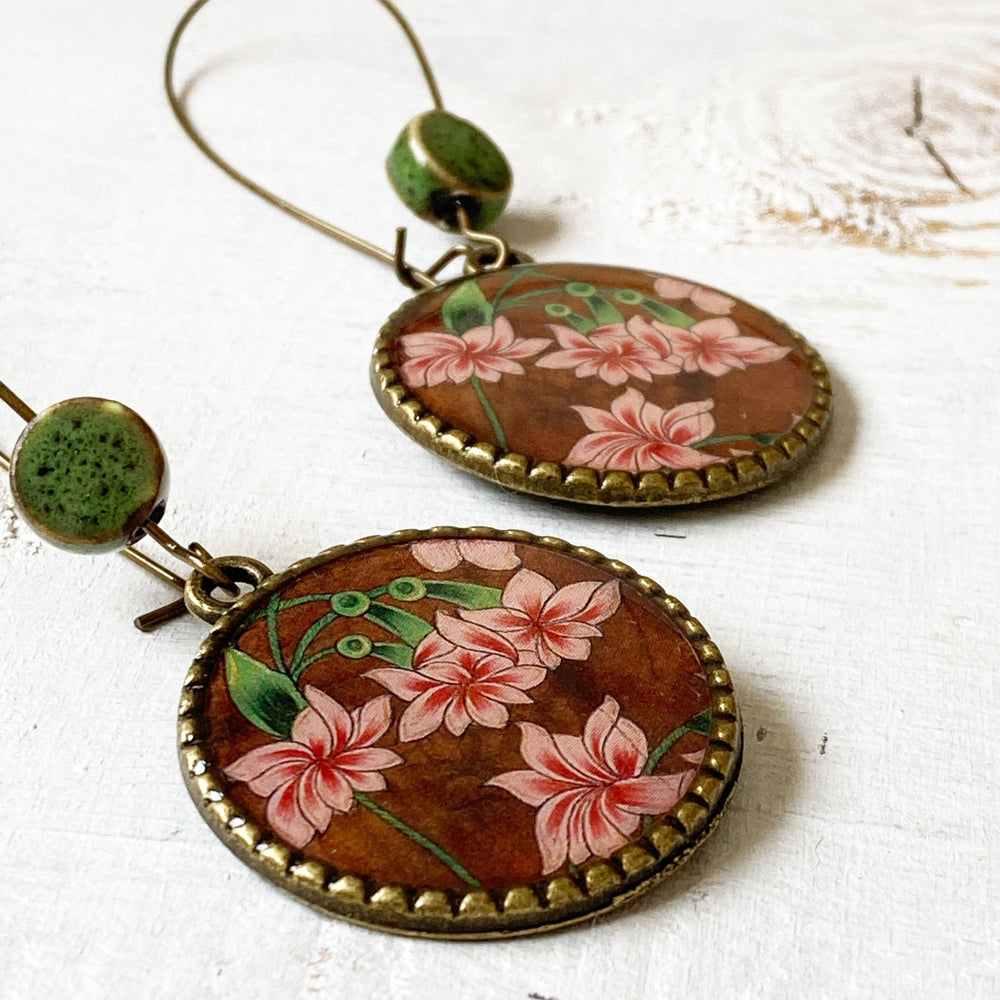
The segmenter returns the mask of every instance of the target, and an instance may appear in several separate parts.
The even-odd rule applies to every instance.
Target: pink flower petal
[[[430,661],[447,657],[454,653],[455,645],[449,642],[437,631],[432,631],[422,640],[415,650],[413,660],[413,667],[418,668]]]
[[[516,552],[514,543],[496,540],[480,539],[464,539],[457,542],[458,550],[466,561],[481,568],[492,570],[504,570],[513,569],[520,565],[521,561]]]
[[[633,777],[639,774],[648,757],[648,746],[644,735],[632,724],[625,727],[623,719],[611,729],[605,740],[602,755],[615,775]]]
[[[603,756],[604,744],[607,737],[618,720],[620,713],[619,703],[609,695],[604,698],[600,706],[591,713],[585,724],[582,737],[582,743],[588,755],[595,760],[601,760]]]
[[[315,708],[310,707],[301,711],[294,721],[291,734],[293,740],[307,748],[314,758],[322,758],[328,754],[332,745],[332,735],[329,727],[320,714]]]
[[[388,729],[392,721],[392,714],[389,695],[384,695],[375,698],[355,709],[350,714],[352,725],[352,737],[350,743],[351,747],[366,747],[377,741]]]
[[[331,809],[341,813],[347,813],[353,805],[353,793],[352,788],[345,775],[336,768],[324,763],[314,768],[316,775],[315,789],[317,794]]]
[[[266,810],[267,821],[278,835],[294,848],[303,848],[315,836],[315,829],[299,808],[296,783],[292,781],[269,798]]]
[[[454,736],[461,736],[472,722],[472,718],[467,708],[464,697],[454,697],[445,708],[444,717],[444,727]]]
[[[656,294],[667,301],[687,299],[696,287],[693,283],[666,276],[662,276],[655,281],[653,286]]]
[[[703,454],[688,446],[702,440],[711,433],[715,425],[708,411],[714,405],[712,400],[683,404],[666,411],[644,399],[638,390],[631,388],[612,402],[610,411],[597,418],[603,412],[587,407],[574,407],[588,426],[599,429],[596,433],[585,435],[575,443],[565,461],[568,465],[580,465],[598,469],[619,469],[636,473],[661,467],[678,468],[698,468],[720,461],[717,457]]]
[[[306,685],[303,692],[307,701],[318,713],[329,729],[333,750],[346,745],[350,738],[353,726],[349,714],[340,703],[314,686]],[[293,738],[297,738],[293,727]],[[317,752],[316,756],[326,756]]]
[[[502,599],[505,607],[524,612],[531,620],[537,620],[541,613],[545,603],[556,590],[555,584],[537,572],[523,568],[509,580],[503,592]]]
[[[509,719],[509,711],[504,705],[485,696],[479,687],[471,687],[465,692],[464,708],[469,717],[478,724],[488,728],[501,729],[506,725]],[[448,721],[446,715],[446,726]]]
[[[337,756],[332,763],[341,772],[377,771],[397,766],[403,763],[403,759],[393,751],[385,748],[367,747],[354,750],[345,751]],[[351,775],[346,775],[350,781]]]
[[[271,768],[266,772],[256,778],[244,779],[252,792],[263,797],[269,796],[288,783],[297,781],[314,763],[311,758],[305,765],[300,761],[289,761],[283,764]]]
[[[596,794],[580,810],[583,829],[583,839],[586,844],[588,854],[600,858],[609,857],[613,852],[627,843],[628,838],[627,833],[613,822],[613,814],[609,811],[603,794]],[[634,826],[634,821],[629,824]]]
[[[526,763],[535,771],[545,776],[574,784],[578,783],[579,775],[565,760],[557,750],[552,734],[539,725],[523,721],[519,726],[521,733],[520,752]]]
[[[730,313],[736,304],[735,300],[715,290],[703,287],[697,287],[690,293],[690,300],[703,311],[721,315]]]
[[[566,782],[529,770],[522,770],[503,773],[488,780],[485,784],[502,788],[520,800],[532,806],[538,806],[552,796],[571,789]]]
[[[694,776],[695,770],[691,770],[668,775],[639,776],[616,782],[611,793],[612,799],[619,808],[638,815],[645,814],[656,815],[668,812],[681,798]]]
[[[324,832],[329,825],[334,809],[323,799],[317,786],[323,780],[320,767],[314,766],[302,776],[297,785],[298,805],[300,810],[312,827],[318,833]]]
[[[382,774],[376,771],[351,771],[345,776],[348,780],[352,788],[358,791],[369,792],[384,790],[387,786],[386,781]]]
[[[511,660],[516,660],[516,650],[505,638],[477,624],[447,615],[439,611],[435,617],[435,628],[447,640],[457,646],[465,649],[487,652],[506,657]]]
[[[443,539],[441,540],[427,540],[411,543],[410,552],[414,559],[426,568],[436,572],[443,572],[458,566],[462,560],[459,550],[458,540]]]
[[[586,607],[599,586],[599,581],[584,581],[565,586],[554,592],[544,606],[543,614],[545,621],[573,618],[582,612]]]
[[[559,869],[565,863],[569,849],[569,824],[578,796],[575,791],[568,791],[554,796],[543,804],[536,815],[535,832],[542,863],[542,874],[549,874]]]
[[[410,701],[437,687],[437,683],[416,671],[397,668],[376,668],[361,675],[375,681],[403,700]]]
[[[531,619],[522,611],[504,607],[476,611],[460,610],[459,615],[463,620],[474,623],[492,631],[504,633],[521,630],[530,625]]]
[[[446,710],[453,698],[455,689],[447,686],[439,685],[428,690],[413,701],[400,717],[398,730],[400,742],[410,742],[424,738],[434,732],[441,726]]]
[[[622,717],[618,702],[608,695],[586,720],[582,737],[549,732],[539,725],[525,722],[519,724],[522,733],[521,753],[530,770],[505,772],[492,778],[486,783],[501,788],[528,805],[537,806],[535,832],[545,874],[556,870],[568,861],[579,864],[591,856],[608,857],[638,831],[641,815],[666,813],[678,801],[695,773],[647,776],[641,773],[648,759],[648,741],[642,730],[633,722]]]
[[[226,776],[238,781],[248,781],[262,776],[277,767],[296,766],[301,770],[309,766],[314,760],[313,755],[300,744],[289,741],[280,741],[256,748],[243,755],[223,769]]]
[[[533,665],[519,664],[491,672],[488,683],[506,685],[524,691],[532,689],[543,682],[547,676],[547,672],[544,668]]]

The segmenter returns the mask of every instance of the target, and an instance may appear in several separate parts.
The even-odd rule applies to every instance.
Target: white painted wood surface
[[[247,871],[211,835],[186,797],[174,755],[174,716],[181,679],[204,630],[191,619],[144,637],[128,623],[170,595],[117,557],[78,558],[38,544],[0,496],[0,599],[3,617],[0,715],[0,997],[301,998],[320,996],[411,998],[996,997],[1000,991],[997,618],[998,264],[1000,253],[1000,7],[995,0],[700,3],[653,0],[488,0],[406,5],[437,69],[447,104],[491,132],[515,164],[517,193],[502,231],[539,259],[583,259],[673,271],[734,292],[788,319],[823,352],[836,378],[836,418],[822,454],[795,481],[741,501],[702,510],[619,513],[561,508],[482,485],[414,447],[384,420],[367,386],[366,362],[373,335],[404,294],[389,272],[262,205],[201,159],[169,116],[158,67],[179,3],[8,1],[0,6],[0,339],[3,377],[36,406],[83,393],[129,401],[156,427],[171,456],[174,483],[167,527],[218,552],[254,554],[277,567],[339,541],[406,526],[485,523],[561,535],[627,561],[680,596],[718,639],[738,685],[748,739],[742,786],[720,831],[673,881],[621,915],[554,936],[497,944],[432,943],[392,938],[318,916]],[[383,178],[380,162],[402,122],[425,106],[413,63],[381,9],[360,0],[216,0],[179,60],[196,118],[221,149],[255,177],[309,208],[386,244],[405,217]],[[412,259],[433,259],[447,239],[413,222]],[[1,413],[0,444],[12,446],[18,420]]]

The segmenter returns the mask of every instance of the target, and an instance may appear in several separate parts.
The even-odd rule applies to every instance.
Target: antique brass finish
[[[504,938],[550,930],[618,908],[677,869],[716,826],[737,779],[742,755],[741,723],[730,678],[718,649],[701,626],[676,599],[626,565],[554,538],[480,527],[401,531],[385,537],[370,537],[323,552],[263,581],[257,590],[241,598],[224,613],[200,649],[184,683],[178,722],[179,756],[188,791],[212,830],[241,860],[268,879],[313,906],[349,921],[404,935],[456,939]],[[610,859],[586,862],[571,876],[561,875],[530,885],[513,884],[498,890],[445,891],[412,885],[378,884],[355,873],[308,859],[244,816],[228,793],[229,781],[205,749],[210,735],[207,692],[221,655],[250,616],[263,609],[286,582],[335,559],[387,545],[437,537],[491,539],[528,543],[570,556],[605,571],[644,594],[686,636],[705,673],[710,695],[709,747],[689,791],[662,822],[656,822]]]
[[[418,296],[403,304],[384,324],[375,343],[371,365],[371,383],[382,409],[407,435],[432,452],[485,479],[529,494],[583,503],[623,507],[685,505],[737,496],[766,486],[790,476],[813,452],[828,424],[832,402],[829,373],[822,359],[806,339],[777,319],[769,317],[788,332],[807,361],[813,385],[810,404],[792,429],[771,445],[757,446],[753,453],[717,462],[703,469],[665,470],[634,474],[623,471],[598,472],[590,468],[568,466],[501,449],[451,425],[424,407],[403,382],[388,348],[397,335]],[[459,284],[459,278],[435,290]]]

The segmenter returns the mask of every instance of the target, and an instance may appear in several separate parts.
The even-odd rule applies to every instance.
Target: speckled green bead
[[[12,456],[10,474],[15,503],[25,519],[42,537],[58,546],[80,552],[110,551],[125,545],[150,518],[157,519],[162,512],[167,489],[167,471],[163,453],[153,432],[137,413],[120,403],[103,399],[84,397],[63,401],[38,414],[22,432]]]
[[[420,217],[448,229],[458,229],[456,209],[460,204],[468,214],[472,228],[484,229],[501,214],[509,198],[512,182],[511,170],[503,154],[490,138],[471,123],[441,109],[420,114],[410,121],[400,134],[386,161],[388,176],[395,190],[406,205]]]

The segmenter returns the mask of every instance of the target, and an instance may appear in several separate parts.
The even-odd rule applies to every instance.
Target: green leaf
[[[413,670],[413,650],[410,646],[400,643],[389,643],[375,642],[372,647],[370,655],[392,664],[398,668]]]
[[[708,735],[710,730],[711,718],[711,709],[705,709],[689,720],[687,725],[691,731],[702,735]]]
[[[363,618],[395,634],[411,647],[416,647],[423,638],[433,630],[433,626],[423,619],[403,610],[374,600]]]
[[[234,704],[245,718],[258,728],[282,738],[289,738],[295,718],[309,704],[287,675],[274,670],[240,650],[229,648],[225,655],[225,673],[227,685]]]
[[[468,609],[484,609],[498,607],[502,602],[502,590],[470,583],[448,581],[424,580],[427,596],[446,601]]]
[[[650,298],[645,298],[641,305],[662,322],[684,329],[688,329],[694,325],[695,319],[689,315],[658,300]]]
[[[592,294],[584,300],[590,309],[598,326],[603,326],[624,323],[624,317],[618,309],[603,297],[597,294]]]
[[[475,281],[470,280],[462,283],[448,297],[442,305],[442,317],[445,324],[451,332],[460,335],[472,328],[491,324],[493,320],[493,308]]]
[[[276,592],[266,608],[269,642],[271,654],[277,669],[283,673],[287,672],[284,661],[280,644],[277,616],[281,608],[281,592]]]
[[[764,446],[773,444],[782,437],[782,433],[763,433],[757,434],[748,433],[744,434],[736,434],[708,437],[696,443],[695,447],[700,448],[711,447],[721,444],[752,441],[759,445]]]
[[[567,322],[580,334],[587,336],[598,327],[598,323],[591,319],[575,313],[571,313],[565,317]]]

